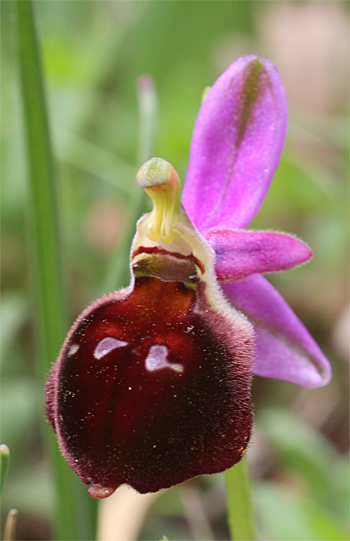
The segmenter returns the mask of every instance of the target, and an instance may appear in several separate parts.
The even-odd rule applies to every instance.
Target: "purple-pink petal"
[[[238,230],[221,227],[211,229],[206,233],[205,237],[216,253],[215,270],[219,281],[235,281],[257,273],[267,273],[290,269],[307,261],[312,257],[312,252],[306,244],[292,236],[286,234],[266,231]]]
[[[304,326],[281,296],[265,278],[260,275],[253,275],[240,281],[222,285],[223,290],[234,306],[246,315],[253,325],[256,333],[257,358],[253,370],[256,375],[289,381],[310,388],[315,388],[327,384],[331,378],[331,367],[329,362]]]
[[[183,204],[189,216],[201,233],[214,226],[225,226],[235,228],[244,228],[256,214],[267,192],[281,155],[285,137],[287,122],[287,106],[284,89],[277,70],[273,64],[256,56],[245,56],[233,63],[215,83],[204,100],[198,115],[193,134],[190,152],[189,165],[183,192]]]

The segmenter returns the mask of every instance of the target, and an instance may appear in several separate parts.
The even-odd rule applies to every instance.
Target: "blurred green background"
[[[113,257],[127,230],[132,201],[127,194],[136,176],[139,131],[136,83],[140,74],[152,75],[159,99],[155,154],[171,162],[184,180],[192,131],[204,88],[212,83],[238,56],[255,53],[272,60],[278,67],[285,85],[291,115],[285,150],[269,194],[251,227],[280,230],[299,235],[314,251],[314,259],[306,266],[270,278],[311,332],[333,364],[334,378],[328,387],[311,391],[283,382],[256,377],[252,388],[257,423],[249,452],[260,539],[273,540],[340,540],[348,538],[348,462],[349,440],[348,396],[349,341],[348,258],[348,93],[349,47],[348,4],[336,1],[285,2],[225,1],[58,1],[34,2],[42,55],[57,176],[63,241],[62,252],[71,322],[96,296],[107,292],[104,285]],[[40,425],[43,417],[43,394],[35,379],[37,355],[33,324],[33,297],[28,257],[30,248],[27,231],[28,188],[24,126],[18,65],[16,9],[11,1],[1,1],[2,105],[1,145],[2,157],[2,442],[11,447],[11,467],[4,491],[2,510],[4,516],[12,506],[20,510],[16,539],[49,540],[52,532],[53,486],[41,439]],[[138,539],[228,539],[223,476],[202,477],[161,493],[151,504],[136,535]]]

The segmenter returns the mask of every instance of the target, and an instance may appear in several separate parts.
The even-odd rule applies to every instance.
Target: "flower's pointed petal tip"
[[[270,341],[268,337],[264,336],[258,331],[257,334],[257,349],[260,354],[260,360],[258,357],[253,368],[253,373],[259,376],[288,381],[295,384],[311,389],[322,387],[326,385],[331,381],[332,375],[332,370],[329,362],[323,355],[320,351],[317,357],[312,359],[300,354],[298,355],[293,352],[288,356],[287,348],[282,349],[281,345],[276,347],[276,343],[277,339]],[[275,350],[275,354],[269,366],[265,366],[265,362],[262,358],[261,352],[268,347]],[[280,366],[276,366],[276,360],[280,362]]]
[[[306,262],[312,257],[312,251],[304,242],[290,235],[274,232],[231,229],[223,227],[209,229],[205,236],[216,253],[215,271],[219,280],[224,281],[232,281],[241,279],[253,274],[276,272],[290,269]]]
[[[306,381],[304,386],[313,389],[311,388],[316,388],[325,386],[325,385],[329,384],[332,378],[332,369],[328,359],[325,358],[326,361],[328,365],[325,369],[320,372],[315,369],[314,377],[313,378],[311,377]]]
[[[188,215],[202,233],[211,227],[223,225],[234,227],[245,227],[256,214],[266,194],[280,158],[285,138],[287,123],[287,104],[284,89],[277,70],[272,63],[254,56],[238,58],[215,83],[205,98],[198,115],[192,138],[189,165],[183,192],[183,203]]]
[[[260,275],[253,275],[240,281],[229,284],[222,284],[224,291],[235,307],[243,312],[253,324],[256,335],[256,341],[257,355],[253,370],[256,375],[288,381],[309,388],[314,388],[324,386],[331,380],[332,372],[330,363],[304,326],[280,295],[267,280]]]

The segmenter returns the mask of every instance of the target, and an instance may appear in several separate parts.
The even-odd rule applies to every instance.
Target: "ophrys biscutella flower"
[[[249,441],[252,422],[250,388],[252,373],[282,379],[315,388],[328,382],[331,374],[329,363],[302,324],[261,273],[284,270],[307,261],[311,256],[309,248],[297,238],[281,233],[244,230],[260,207],[278,163],[284,142],[287,120],[287,109],[283,87],[276,69],[270,62],[254,57],[244,57],[235,62],[215,83],[202,104],[193,134],[188,171],[181,205],[179,178],[170,164],[158,158],[152,159],[140,169],[137,180],[153,200],[153,211],[139,220],[131,251],[131,285],[97,300],[80,315],[69,333],[47,383],[47,415],[56,433],[63,455],[80,478],[90,486],[89,493],[98,498],[109,496],[120,484],[127,483],[142,493],[157,491],[203,473],[215,473],[229,468],[241,459]]]

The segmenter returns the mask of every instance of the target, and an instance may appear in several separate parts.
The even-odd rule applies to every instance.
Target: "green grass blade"
[[[129,263],[130,247],[136,231],[136,222],[145,211],[148,201],[145,193],[136,182],[136,176],[137,170],[135,170],[135,176],[133,188],[130,192],[131,202],[132,207],[129,218],[129,228],[122,245],[114,254],[108,271],[103,293],[106,293],[119,287],[128,285],[130,280]],[[156,129],[157,107],[157,96],[153,81],[149,76],[144,75],[139,78],[137,88],[138,92],[139,114],[138,167],[153,157],[154,140]]]
[[[156,90],[153,80],[149,75],[143,75],[137,80],[137,85],[139,109],[139,132],[138,155],[138,165],[139,167],[153,157],[155,136],[157,124],[157,114],[158,106]]]
[[[253,505],[251,493],[251,485],[247,460],[244,457],[240,462],[225,472],[226,493],[228,518],[231,539],[235,541],[256,541],[257,537]]]
[[[18,16],[19,56],[21,74],[22,92],[28,153],[28,171],[30,179],[30,248],[32,275],[34,280],[35,308],[39,352],[38,357],[38,378],[42,387],[52,362],[56,359],[68,327],[65,307],[60,252],[58,212],[53,159],[51,148],[42,75],[34,22],[32,1],[28,0],[17,0]],[[57,513],[56,538],[60,540],[95,539],[94,511],[84,514],[87,508],[96,507],[95,502],[91,503],[86,490],[84,495],[79,494],[81,483],[62,458],[53,432],[45,422],[44,434],[56,481]],[[84,529],[80,528],[79,521],[84,516]]]

